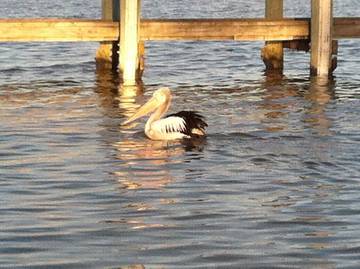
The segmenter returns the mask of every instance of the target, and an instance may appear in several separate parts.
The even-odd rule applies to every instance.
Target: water
[[[150,42],[146,44],[147,53],[144,86],[135,97],[134,90],[119,89],[117,75],[96,71],[94,60],[97,43],[44,43],[0,44],[0,215],[0,267],[9,268],[357,268],[360,261],[360,173],[359,169],[360,129],[360,61],[357,40],[340,41],[339,66],[331,83],[325,87],[308,77],[309,54],[286,51],[285,75],[281,78],[265,77],[259,54],[262,43],[212,42]],[[143,136],[143,120],[129,128],[120,126],[121,122],[135,111],[160,86],[170,86],[174,93],[172,112],[184,109],[197,109],[206,116],[209,126],[207,140],[184,143],[150,141]],[[187,7],[194,2],[164,1],[144,1],[144,17],[262,17],[264,1],[197,1],[190,12]],[[23,3],[3,0],[0,4],[0,17],[34,17],[41,16],[100,17],[100,1],[27,1]],[[335,1],[336,16],[360,16],[356,0]],[[308,15],[308,4],[301,1],[286,1],[286,15],[302,17]]]

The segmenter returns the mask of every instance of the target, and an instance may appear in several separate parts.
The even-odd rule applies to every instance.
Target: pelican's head
[[[158,107],[169,101],[171,98],[171,92],[169,88],[167,87],[161,87],[153,93],[152,98],[149,100],[135,112],[135,114],[125,121],[123,124],[124,125],[136,120],[137,119],[148,114],[153,111]]]
[[[154,98],[159,102],[157,103],[161,103],[161,104],[167,101],[171,96],[171,92],[169,88],[167,87],[164,87],[160,88],[153,93],[153,98]]]

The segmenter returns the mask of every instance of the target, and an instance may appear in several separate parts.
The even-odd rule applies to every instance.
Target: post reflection
[[[110,70],[102,69],[98,68],[96,71],[96,86],[95,91],[99,100],[100,106],[103,110],[104,114],[108,116],[115,116],[116,111],[115,109],[118,105],[117,97],[118,95],[118,90],[119,78],[117,73]]]
[[[129,139],[125,139],[114,144],[114,146],[117,150],[116,157],[122,163],[119,167],[118,171],[114,173],[117,177],[121,188],[130,189],[157,188],[161,188],[173,181],[173,177],[170,172],[168,167],[178,162],[176,157],[181,156],[184,152],[183,148],[175,145],[171,145],[167,142],[161,141],[153,141],[145,138],[135,140]]]
[[[265,126],[266,131],[272,132],[285,131],[290,129],[287,119],[288,114],[292,112],[296,105],[295,97],[299,96],[299,91],[298,87],[294,84],[290,83],[282,74],[274,72],[266,75],[262,87],[265,91],[262,102],[259,103],[258,108],[263,111],[264,115],[261,121]]]
[[[329,103],[334,97],[334,89],[335,81],[329,78],[311,77],[309,86],[304,89],[296,83],[293,83],[280,74],[272,74],[266,76],[262,86],[266,90],[261,101],[257,106],[263,114],[260,120],[267,131],[272,132],[291,130],[293,121],[288,118],[293,113],[297,113],[300,108],[305,111],[304,116],[300,120],[306,124],[305,127],[313,130],[319,135],[330,135],[331,121],[326,114],[326,109]],[[304,103],[303,107],[299,108],[299,98],[297,97],[302,97],[308,104]]]
[[[294,227],[294,233],[289,235],[286,239],[291,243],[299,238],[303,241],[303,246],[305,251],[334,249],[333,238],[337,236],[337,227],[333,226],[332,229],[322,224],[332,223],[333,219],[321,206],[325,201],[333,199],[340,188],[336,183],[323,182],[315,176],[308,181],[301,179],[285,179],[273,181],[273,184],[287,185],[298,180],[304,182],[296,188],[282,188],[278,191],[269,194],[265,197],[261,197],[261,207],[268,216],[274,215],[275,222],[279,219],[284,216],[283,212],[293,212],[293,217],[289,218],[285,217],[282,221],[291,223]],[[258,107],[263,110],[264,116],[261,120],[268,131],[286,131],[288,128],[291,132],[293,127],[287,125],[287,119],[292,115],[301,115],[298,120],[306,123],[305,129],[313,130],[320,136],[330,134],[331,120],[327,117],[326,112],[327,107],[334,96],[334,81],[330,80],[324,80],[320,78],[311,78],[309,86],[304,89],[295,82],[293,83],[280,75],[273,74],[266,77],[262,86],[266,90]],[[322,144],[318,141],[313,147],[313,152],[308,155],[307,158],[314,159],[314,163],[319,162],[324,160],[330,163],[329,157],[323,149],[334,146],[327,141]],[[317,268],[335,268],[335,264],[327,259],[319,256],[318,261]],[[307,210],[301,205],[302,201],[312,201],[311,205],[306,204]],[[301,225],[307,225],[307,232],[300,229]],[[312,170],[305,163],[304,171]],[[289,120],[288,125],[293,124],[293,120]],[[304,111],[303,115],[298,111]],[[307,209],[311,206],[311,210]]]
[[[304,122],[308,124],[318,135],[329,135],[330,133],[331,121],[326,114],[326,108],[328,104],[334,97],[334,88],[335,82],[327,78],[315,77],[311,77],[310,85],[304,96],[306,100],[310,101],[310,105],[305,111]]]
[[[117,99],[118,103],[118,108],[120,109],[120,113],[123,118],[123,119],[127,118],[133,114],[140,106],[138,99],[143,96],[144,90],[143,84],[139,84],[135,86],[130,86],[120,85],[119,87]]]
[[[304,121],[317,135],[322,136],[330,135],[331,120],[326,114],[327,107],[334,97],[334,89],[335,81],[326,77],[327,78],[317,77],[311,77],[309,88],[305,91],[304,96],[305,100],[309,101],[309,105],[305,108]],[[314,224],[313,230],[305,233],[305,237],[309,240],[309,248],[318,250],[335,248],[332,244],[332,238],[336,237],[336,228],[328,229],[320,225],[316,225],[319,223],[332,223],[332,216],[325,213],[319,208],[314,205],[314,210],[309,214],[299,217],[298,221],[302,221],[307,223]],[[314,192],[311,198],[314,202],[315,205],[321,205],[324,201],[333,199],[341,187],[337,184],[328,182],[318,182],[315,189],[312,185],[310,190]],[[319,140],[313,147],[313,151],[316,155],[317,159],[324,160],[331,163],[331,156],[328,156],[324,148],[334,147],[334,145],[327,142],[321,143]],[[322,268],[335,268],[331,262],[326,262]],[[306,169],[310,169],[309,164],[305,164]]]

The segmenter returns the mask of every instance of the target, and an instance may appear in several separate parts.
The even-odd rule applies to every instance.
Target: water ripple
[[[265,76],[260,55],[263,42],[146,42],[146,67],[141,88],[119,88],[119,74],[96,70],[93,59],[98,43],[35,43],[1,44],[0,92],[0,265],[5,268],[132,268],[357,268],[359,263],[359,192],[359,106],[358,43],[354,40],[339,41],[339,64],[333,80],[326,86],[308,76],[308,54],[286,51],[284,76]],[[120,125],[161,86],[170,86],[174,94],[171,112],[194,109],[204,114],[209,125],[207,139],[172,142],[150,141],[144,136],[144,120],[127,127]],[[245,1],[168,1],[142,1],[144,18],[238,17],[242,16],[263,17],[265,4]],[[100,18],[100,1],[27,1],[21,5],[17,1],[3,0],[0,4],[1,17],[38,17],[59,16],[63,17]],[[285,7],[287,16],[309,16],[309,2],[286,0]],[[355,0],[334,1],[336,16],[359,16]]]

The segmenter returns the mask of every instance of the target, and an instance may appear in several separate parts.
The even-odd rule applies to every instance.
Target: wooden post
[[[140,48],[141,46],[139,41],[140,27],[140,20],[141,4],[140,0],[121,0],[121,5],[120,9],[121,13],[120,20],[120,70],[122,74],[123,82],[124,85],[136,85],[136,81],[139,77],[140,69],[139,71],[140,61]]]
[[[312,0],[311,11],[311,74],[318,76],[327,76],[331,75],[332,69],[332,35],[333,27],[332,4],[332,0]]]
[[[267,72],[282,72],[283,68],[283,43],[278,41],[268,41],[265,45],[261,52],[261,56],[265,64]],[[266,0],[266,12],[265,17],[268,19],[283,19],[283,0]]]
[[[118,52],[119,50],[118,40],[113,42],[101,42],[99,47],[96,53],[96,63],[98,68],[110,68],[117,71],[119,60]],[[102,0],[102,20],[109,21],[119,21],[119,15],[120,9],[119,0]]]

